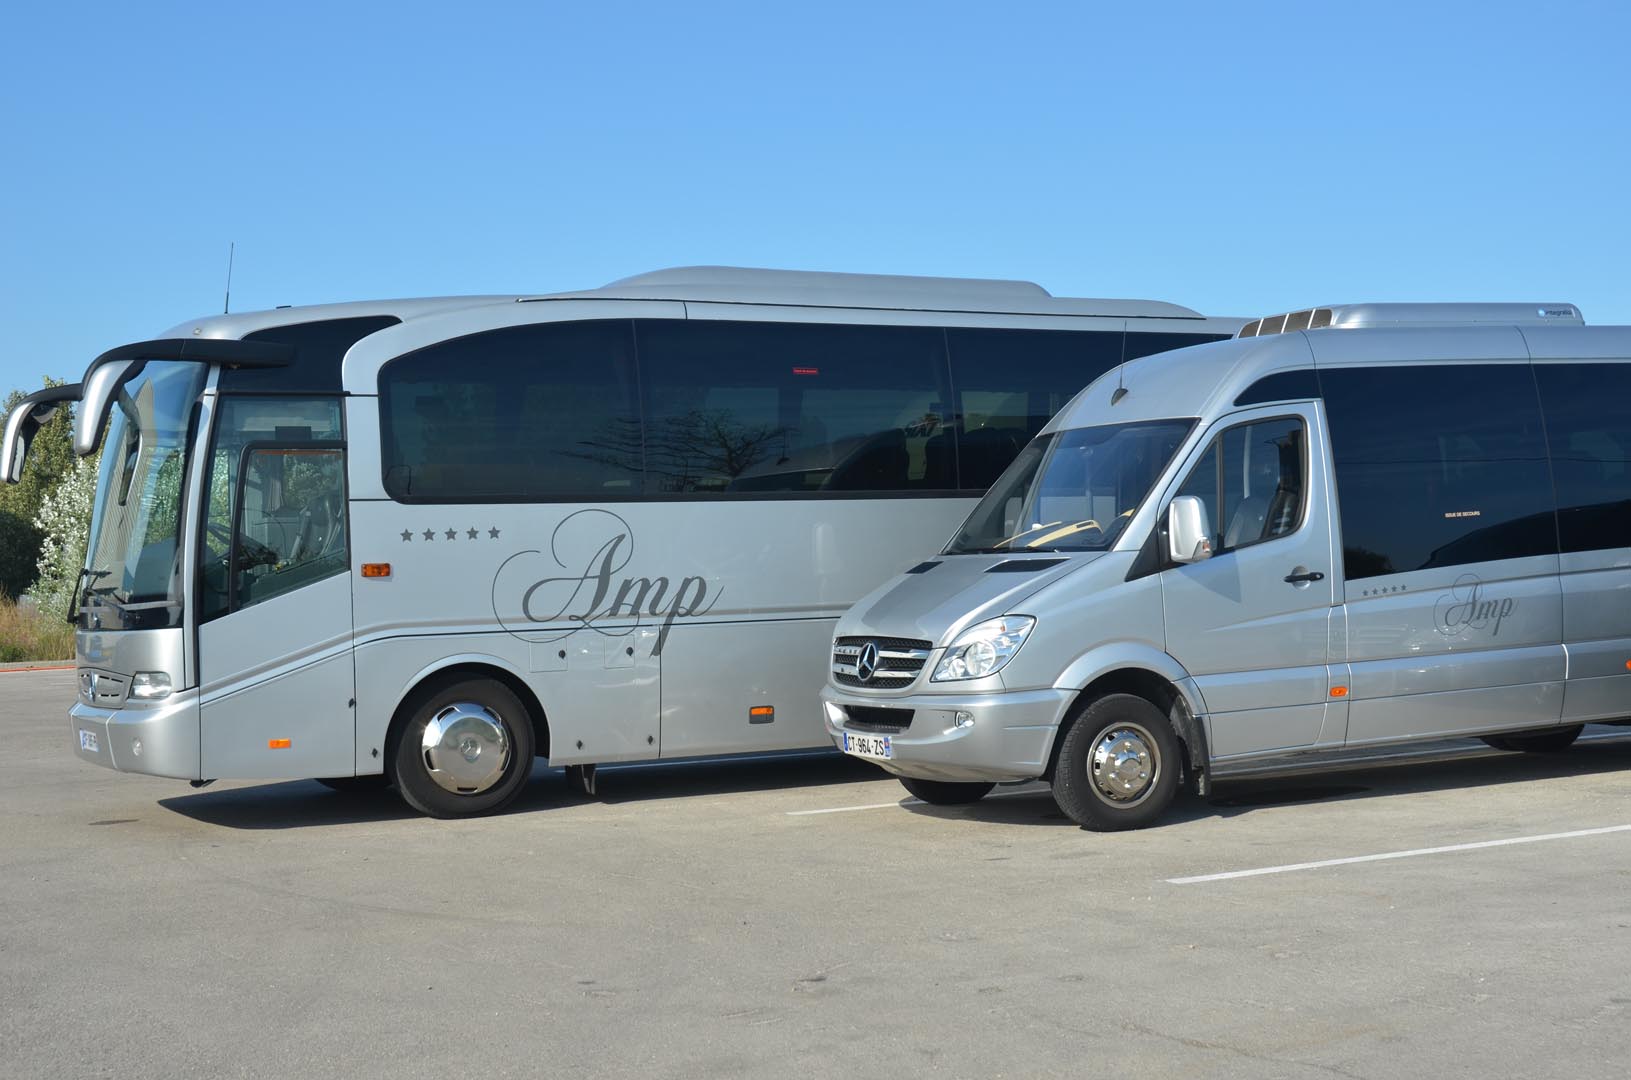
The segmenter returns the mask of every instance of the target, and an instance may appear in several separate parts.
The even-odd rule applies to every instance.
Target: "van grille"
[[[832,669],[835,682],[841,685],[886,690],[903,688],[916,680],[931,653],[931,641],[898,638],[840,637],[834,643]],[[878,653],[876,668],[867,680],[860,677],[857,667],[862,651],[869,643],[876,646]]]
[[[904,732],[909,729],[915,710],[870,706],[844,705],[846,716],[845,729],[891,734]]]

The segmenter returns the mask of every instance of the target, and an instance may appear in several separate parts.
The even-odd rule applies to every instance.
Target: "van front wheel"
[[[1144,827],[1153,823],[1172,802],[1181,776],[1181,747],[1167,717],[1151,702],[1130,694],[1110,694],[1098,699],[1079,712],[1063,736],[1052,782],[1054,798],[1063,812],[1082,827],[1097,831],[1117,831]]]

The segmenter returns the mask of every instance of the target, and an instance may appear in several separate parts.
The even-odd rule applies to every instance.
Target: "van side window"
[[[1301,521],[1306,487],[1306,435],[1303,423],[1298,418],[1277,418],[1233,426],[1215,438],[1178,493],[1198,497],[1205,504],[1213,530],[1213,548],[1220,553],[1294,533]]]
[[[1329,421],[1344,545],[1345,574],[1350,579],[1557,552],[1553,495],[1534,377],[1528,364],[1472,364],[1326,369],[1320,376]]]
[[[1556,490],[1561,551],[1572,552],[1631,546],[1631,411],[1626,404],[1631,398],[1631,369],[1622,364],[1536,364],[1534,369],[1541,396]]]

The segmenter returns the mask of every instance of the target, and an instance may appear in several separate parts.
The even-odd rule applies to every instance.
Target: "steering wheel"
[[[239,553],[238,565],[234,569],[248,570],[260,565],[275,566],[280,560],[278,553],[271,548],[247,536],[239,534],[237,538]],[[205,526],[209,535],[220,541],[230,553],[234,535],[227,527],[215,522],[210,522]],[[230,556],[222,555],[223,563]]]

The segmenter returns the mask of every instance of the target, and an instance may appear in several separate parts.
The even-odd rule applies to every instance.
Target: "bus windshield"
[[[1171,419],[1072,429],[1045,434],[1032,441],[986,494],[945,551],[945,555],[1037,551],[1106,551],[1116,540],[1194,425],[1194,420]]]
[[[208,367],[196,362],[151,361],[119,390],[108,426],[101,458],[85,568],[82,573],[79,623],[82,629],[145,629],[181,626],[183,603],[179,535],[190,423]]]

